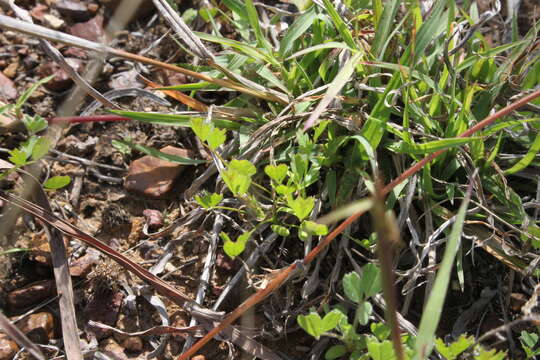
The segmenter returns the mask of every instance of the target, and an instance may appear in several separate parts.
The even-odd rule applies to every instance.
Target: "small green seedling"
[[[228,235],[221,231],[220,236],[224,242],[223,248],[225,252],[229,257],[234,258],[242,253],[245,249],[246,244],[250,237],[253,231],[249,231],[251,232],[246,232],[239,236],[236,241],[232,241]]]
[[[208,210],[217,207],[222,200],[223,199],[223,195],[222,194],[212,193],[204,193],[201,195],[195,195],[194,197],[198,204],[203,207],[203,208]]]
[[[321,335],[336,328],[342,316],[341,312],[337,310],[333,310],[328,313],[322,319],[316,311],[312,310],[308,315],[299,315],[297,320],[299,325],[309,334],[318,339],[319,339]]]
[[[538,343],[539,338],[538,334],[533,332],[528,332],[524,330],[521,333],[519,338],[527,359],[535,359],[539,354],[540,356],[540,352],[539,341]]]
[[[251,184],[252,180],[252,176],[256,174],[256,167],[247,160],[239,160],[233,159],[229,164],[226,170],[222,171],[222,176],[223,180],[232,192],[233,194],[237,196],[246,194]]]

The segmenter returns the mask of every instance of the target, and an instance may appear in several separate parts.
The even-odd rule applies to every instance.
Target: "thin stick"
[[[133,119],[116,115],[93,115],[91,116],[77,116],[57,117],[49,118],[48,121],[49,124],[81,123],[92,122],[111,122],[130,121]]]
[[[397,317],[397,296],[394,284],[395,278],[393,264],[393,257],[399,245],[399,232],[394,217],[386,213],[385,197],[382,191],[383,181],[379,175],[376,175],[374,200],[374,204],[371,213],[373,222],[377,237],[377,255],[380,261],[383,295],[387,305],[385,309],[385,317],[391,331],[391,338],[395,353],[398,360],[403,360],[405,357],[401,339],[399,325]]]
[[[290,276],[297,267],[298,262],[295,262],[288,267],[282,270],[266,287],[253,295],[227,316],[220,325],[216,327],[200,340],[191,348],[180,356],[177,360],[186,360],[193,355],[203,346],[222,331],[226,327],[230,325],[246,311],[259,303],[275,290],[279,288]],[[467,137],[491,124],[496,120],[527,104],[529,102],[540,97],[540,90],[537,90],[491,115],[458,136],[461,137]],[[345,220],[324,239],[303,259],[303,264],[308,264],[342,232],[346,228],[353,222],[364,214],[364,211],[352,215]],[[403,181],[418,171],[428,163],[446,151],[446,148],[431,154],[412,166],[391,182],[382,189],[382,194],[385,196]]]

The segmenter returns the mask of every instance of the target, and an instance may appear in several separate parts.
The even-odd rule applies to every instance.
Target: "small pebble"
[[[5,334],[1,333],[0,334],[0,360],[9,360],[13,359],[13,358],[19,349],[19,346]]]
[[[164,222],[162,213],[160,211],[151,209],[145,209],[143,212],[143,216],[145,217],[148,228],[152,230],[158,229],[162,227]]]
[[[63,20],[56,17],[50,14],[46,14],[43,16],[43,20],[44,24],[54,29],[60,29],[65,23]]]
[[[26,317],[17,324],[18,328],[33,342],[43,344],[48,343],[49,340],[53,338],[54,324],[54,320],[52,314],[45,312],[38,313],[32,314]]]

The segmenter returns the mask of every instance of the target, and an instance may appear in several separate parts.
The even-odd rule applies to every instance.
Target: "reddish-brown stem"
[[[96,115],[92,116],[76,116],[60,117],[56,117],[48,119],[48,123],[52,125],[53,124],[75,123],[94,122],[113,122],[126,121],[130,121],[131,119],[126,117],[115,115]]]
[[[288,278],[298,264],[294,263],[283,270],[263,289],[253,295],[245,301],[225,318],[222,323],[211,331],[196,343],[187,351],[180,356],[177,360],[186,360],[193,355],[203,346],[225,328],[230,325],[246,311],[260,302],[276,289],[280,287]],[[537,90],[491,115],[458,136],[461,137],[467,137],[491,124],[496,120],[508,114],[540,96],[540,90]],[[354,214],[345,220],[337,227],[324,239],[304,258],[303,263],[308,264],[346,228],[357,219],[365,213],[363,211]],[[387,185],[382,190],[382,194],[386,195],[396,187],[396,186],[415,173],[428,163],[446,151],[447,150],[443,149],[431,154],[412,166]]]

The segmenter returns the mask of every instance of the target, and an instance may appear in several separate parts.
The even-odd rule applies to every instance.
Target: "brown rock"
[[[142,17],[144,17],[154,12],[155,8],[152,1],[142,1],[136,11],[131,21],[134,21]],[[122,2],[119,0],[99,0],[100,3],[104,5],[104,7],[108,9],[111,13],[115,11],[118,6]]]
[[[13,82],[6,76],[2,73],[0,73],[0,101],[6,102],[6,103],[13,99],[17,98],[18,94]]]
[[[38,72],[40,76],[45,77],[54,74],[54,78],[49,81],[44,85],[49,89],[55,91],[63,91],[68,89],[73,83],[73,81],[69,75],[54,62],[51,62],[46,64],[39,67]],[[82,71],[84,63],[82,60],[75,58],[66,58],[66,62],[72,67],[79,73]]]
[[[106,355],[115,360],[128,360],[128,358],[124,352],[123,350],[124,350],[115,340],[111,338],[106,339],[100,343],[100,348],[103,348],[102,352]]]
[[[17,352],[19,350],[19,346],[6,335],[1,333],[0,334],[0,360],[11,360]]]
[[[215,263],[217,268],[224,271],[224,272],[229,273],[234,271],[237,270],[237,262],[224,254],[220,252],[217,253],[217,254]]]
[[[36,343],[44,344],[53,338],[54,322],[53,316],[47,312],[38,313],[32,314],[26,317],[17,324],[20,330],[32,341]]]
[[[9,132],[21,132],[25,131],[25,127],[22,121],[14,117],[7,116],[3,115],[0,114],[0,134],[3,134]],[[2,106],[2,104],[0,101],[0,106]]]
[[[109,81],[108,84],[111,89],[137,88],[143,88],[143,83],[137,80],[138,71],[134,70],[129,70],[113,75],[112,80]]]
[[[99,294],[95,293],[91,300],[84,309],[84,315],[86,320],[91,320],[112,326],[116,323],[124,295],[119,291],[106,290]],[[89,329],[94,333],[97,339],[102,339],[109,336],[113,333],[108,329],[94,328]]]
[[[53,15],[49,14],[45,14],[44,16],[43,14],[43,23],[47,26],[52,28],[53,29],[60,29],[65,23],[63,20]]]
[[[168,70],[164,70],[163,73],[165,82],[169,85],[178,85],[187,83],[191,81],[191,78],[187,77],[186,75],[175,72]]]
[[[10,308],[15,309],[21,309],[36,304],[56,295],[56,288],[54,280],[44,280],[42,281],[35,282],[20,289],[14,290],[7,295],[6,301]]]
[[[3,71],[4,75],[11,79],[13,79],[17,73],[17,70],[19,66],[19,63],[17,62],[11,62]]]
[[[86,51],[82,49],[74,47],[69,47],[62,53],[66,56],[73,57],[81,59],[87,59],[88,57],[88,55]]]
[[[510,307],[513,311],[517,312],[521,311],[522,308],[526,303],[529,298],[525,295],[521,293],[511,293],[510,298]]]
[[[91,271],[92,265],[99,261],[99,252],[93,249],[87,249],[86,254],[79,258],[71,262],[69,266],[69,271],[71,276],[76,276],[78,277],[87,275]]]
[[[92,41],[97,42],[102,42],[105,38],[105,34],[103,26],[103,17],[100,15],[98,15],[88,21],[75,24],[69,28],[69,33],[76,36]]]
[[[24,57],[22,61],[24,66],[27,70],[36,67],[39,63],[39,56],[35,53],[31,52],[33,53],[31,53]]]
[[[143,212],[143,216],[145,217],[146,221],[146,223],[149,229],[157,229],[162,227],[164,223],[162,214],[160,211],[151,209],[145,209]]]
[[[139,337],[129,337],[122,341],[122,346],[126,351],[134,353],[143,351],[143,342],[141,338]]]
[[[70,17],[77,21],[87,21],[90,17],[87,7],[79,1],[65,0],[60,0],[56,2],[56,8],[62,15]]]
[[[48,8],[46,5],[40,4],[35,5],[30,11],[30,15],[35,19],[41,21],[43,21],[44,17],[48,12],[47,13]]]
[[[94,14],[98,11],[99,7],[99,4],[93,3],[89,3],[87,7],[89,12],[93,14]]]
[[[176,179],[186,169],[184,165],[163,160],[147,155],[132,162],[129,168],[129,172],[125,179],[124,186],[126,190],[151,198],[157,199],[165,197],[172,189]],[[178,148],[171,146],[166,146],[159,151],[173,155],[184,157],[191,157],[191,152],[185,149]]]

